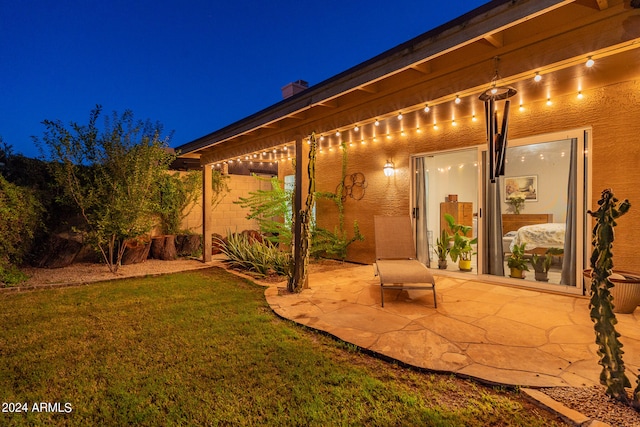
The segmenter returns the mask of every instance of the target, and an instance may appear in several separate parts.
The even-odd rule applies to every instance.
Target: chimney
[[[283,100],[284,99],[288,98],[298,93],[303,91],[308,88],[308,82],[302,80],[298,80],[288,84],[281,88]]]

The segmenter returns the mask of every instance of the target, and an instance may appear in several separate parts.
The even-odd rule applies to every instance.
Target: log
[[[139,263],[143,262],[148,258],[151,246],[151,241],[147,238],[141,238],[139,239],[130,239],[124,242],[125,248],[121,262],[122,265],[126,265]]]
[[[177,258],[177,254],[175,242],[175,235],[166,235],[162,236],[157,236],[152,238],[151,247],[151,257],[156,259],[165,260],[174,260]]]

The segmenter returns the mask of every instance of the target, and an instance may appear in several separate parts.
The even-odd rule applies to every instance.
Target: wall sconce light
[[[388,160],[385,164],[383,169],[385,176],[389,177],[394,175],[395,169],[394,170],[394,165],[392,161]]]

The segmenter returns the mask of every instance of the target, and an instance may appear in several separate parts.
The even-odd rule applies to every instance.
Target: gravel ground
[[[209,267],[213,264],[205,264],[198,260],[190,259],[181,259],[173,261],[165,261],[149,259],[139,264],[121,266],[116,274],[111,273],[105,265],[86,263],[79,263],[68,267],[57,269],[48,269],[28,268],[23,271],[31,278],[20,286],[50,287],[48,286],[83,284],[117,278],[163,274]],[[566,406],[579,412],[590,418],[604,422],[612,426],[640,426],[640,414],[633,409],[621,403],[607,397],[602,387],[559,387],[539,390]],[[350,264],[331,261],[325,261],[312,265],[311,269],[320,271],[330,268],[346,268]],[[218,265],[221,263],[213,262]]]
[[[635,426],[640,426],[640,414],[630,407],[606,396],[604,387],[594,387],[577,388],[573,387],[561,387],[542,389],[540,390],[558,402],[585,415],[590,418],[604,422],[612,426],[628,427]]]

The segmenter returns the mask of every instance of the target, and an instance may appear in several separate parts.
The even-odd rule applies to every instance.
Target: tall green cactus
[[[625,374],[625,369],[622,357],[623,352],[622,345],[618,339],[621,335],[614,329],[617,320],[613,310],[612,297],[609,290],[614,285],[608,278],[612,274],[613,262],[612,246],[614,239],[614,228],[616,224],[615,220],[626,213],[630,207],[629,201],[625,199],[619,206],[611,189],[605,189],[602,193],[601,198],[598,202],[599,207],[595,212],[587,211],[597,221],[592,232],[592,242],[593,250],[590,260],[592,270],[591,283],[590,316],[594,323],[594,328],[596,335],[596,343],[599,347],[598,354],[600,358],[599,363],[603,368],[600,377],[601,384],[605,386],[607,395],[620,401],[630,404],[625,388],[631,386],[629,380]]]
[[[307,172],[309,180],[307,196],[303,207],[294,206],[294,208],[299,209],[301,224],[300,252],[301,254],[300,259],[296,260],[295,251],[292,260],[293,265],[291,267],[292,274],[289,278],[287,288],[288,292],[300,292],[306,286],[308,274],[308,266],[310,254],[311,238],[311,223],[313,207],[315,203],[315,171],[317,144],[315,133],[312,133],[309,138],[310,149],[309,150],[309,160]],[[296,185],[301,185],[301,183],[296,183]]]

